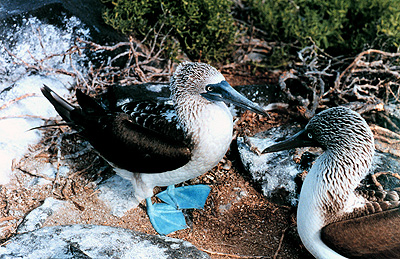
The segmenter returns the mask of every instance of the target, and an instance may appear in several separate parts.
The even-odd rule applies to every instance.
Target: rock
[[[47,218],[49,217],[56,211],[62,207],[66,205],[67,201],[63,201],[55,199],[51,197],[45,199],[44,203],[40,206],[33,210],[24,218],[23,222],[19,225],[17,229],[17,233],[22,233],[36,230],[42,227]]]
[[[280,91],[278,89],[279,85],[270,84],[272,85],[240,85],[234,86],[235,89],[246,97],[250,100],[262,106],[266,106],[272,102],[281,101],[282,101],[282,97],[278,96]]]
[[[114,216],[121,217],[129,210],[136,207],[139,203],[134,196],[134,191],[131,183],[127,180],[117,175],[114,175],[102,183],[98,185],[98,189],[102,192],[97,196],[101,200],[110,208],[111,212]]]
[[[260,152],[269,146],[288,137],[292,136],[302,128],[288,125],[283,125],[257,134],[253,137],[247,137],[250,143],[246,143],[243,138],[237,138],[238,148],[241,160],[245,168],[256,183],[260,184],[262,190],[265,195],[276,202],[282,202],[281,198],[283,197],[283,202],[289,202],[293,205],[296,205],[298,191],[294,180],[297,175],[305,170],[309,170],[317,157],[322,153],[321,149],[309,148],[298,148],[294,150],[289,150],[259,155],[249,149],[257,148]],[[384,153],[377,151],[374,157],[372,167],[370,171],[371,174],[381,172],[391,172],[396,173],[400,172],[400,162],[398,158],[389,153]],[[380,175],[377,179],[382,186],[384,190],[392,190],[400,186],[400,180],[389,173]],[[363,186],[367,186],[371,185],[370,179],[367,178],[362,181]],[[374,198],[383,199],[383,195]]]
[[[104,10],[104,6],[101,1],[95,0],[25,0],[2,0],[0,3],[0,20],[13,19],[18,16],[29,16],[36,17],[48,24],[59,24],[63,23],[63,19],[74,16],[78,18],[90,28],[93,39],[98,43],[113,42],[123,40],[123,37],[110,26],[105,24],[102,18],[102,14]]]
[[[86,55],[72,55],[70,60],[66,62],[61,58],[57,57],[49,59],[49,55],[62,53],[70,49],[77,37],[90,40],[90,30],[76,16],[68,16],[60,10],[60,12],[56,12],[47,5],[41,5],[46,1],[0,1],[0,71],[1,75],[0,86],[0,106],[5,105],[0,111],[0,117],[4,118],[11,117],[0,121],[0,184],[7,184],[10,180],[13,159],[19,160],[27,151],[28,146],[39,142],[42,135],[41,131],[29,129],[43,125],[43,120],[35,117],[40,116],[44,118],[54,117],[57,113],[51,105],[40,92],[40,88],[45,84],[64,97],[69,91],[65,88],[74,83],[74,78],[68,75],[51,73],[38,71],[32,67],[38,66],[47,67],[53,70],[58,69],[72,72],[76,70],[83,73],[86,69],[84,64],[87,60]],[[50,8],[44,9],[41,17],[36,16],[27,10],[35,10],[46,7]],[[42,64],[37,60],[43,60]]]
[[[182,240],[161,236],[157,236],[141,233],[126,229],[106,226],[92,225],[68,225],[62,226],[48,227],[14,236],[4,245],[0,247],[0,258],[31,258],[29,259],[52,258],[64,259],[71,258],[155,258],[210,258],[207,254],[199,250],[190,243]]]
[[[255,182],[261,185],[261,189],[266,197],[281,199],[282,191],[284,192],[283,202],[288,202],[294,205],[297,202],[296,187],[294,180],[297,174],[302,172],[300,165],[295,163],[293,159],[293,151],[284,151],[259,155],[250,150],[249,144],[245,142],[243,138],[238,137],[237,140],[240,157],[245,169],[249,172]],[[247,137],[253,147],[257,147],[260,152],[267,147],[274,144],[276,139],[281,140],[285,136],[290,136],[300,129],[297,127],[276,127],[260,134],[256,134],[255,137]]]

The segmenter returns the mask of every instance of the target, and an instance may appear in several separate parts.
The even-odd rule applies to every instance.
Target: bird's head
[[[373,135],[368,125],[362,117],[356,112],[344,107],[334,107],[321,112],[313,117],[308,123],[305,128],[292,137],[288,139],[273,145],[265,149],[262,153],[274,152],[299,147],[304,147],[308,146],[321,147],[326,150],[342,150],[346,148],[368,148],[369,152],[373,147]]]
[[[221,73],[216,69],[208,64],[195,62],[184,62],[178,66],[171,80],[171,87],[172,97],[175,102],[179,102],[189,98],[197,98],[199,101],[208,103],[213,102],[227,102],[263,115],[269,115],[260,106],[252,102],[232,88]]]

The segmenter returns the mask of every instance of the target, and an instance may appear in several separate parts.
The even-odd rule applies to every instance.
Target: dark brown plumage
[[[324,227],[321,232],[321,238],[328,246],[342,255],[349,258],[382,259],[400,258],[400,208],[396,208],[359,217],[332,223]]]
[[[191,159],[191,142],[189,137],[184,137],[186,135],[183,129],[179,128],[176,119],[168,120],[161,114],[168,109],[173,108],[150,102],[131,103],[122,107],[120,112],[115,112],[111,113],[98,104],[95,100],[84,94],[78,88],[76,92],[78,103],[80,107],[74,107],[60,97],[56,97],[54,92],[46,86],[43,86],[42,92],[56,108],[65,121],[72,123],[75,128],[79,130],[80,134],[85,137],[102,157],[121,168],[132,172],[153,173],[158,173],[175,169],[184,165]]]

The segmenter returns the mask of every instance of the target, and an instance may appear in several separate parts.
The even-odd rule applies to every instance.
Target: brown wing
[[[81,133],[87,139],[100,155],[118,167],[132,172],[147,173],[160,173],[176,169],[184,165],[190,160],[192,147],[190,136],[187,136],[177,121],[170,115],[173,110],[171,106],[160,106],[153,103],[140,102],[129,105],[127,105],[125,110],[115,111],[109,110],[90,97],[77,90],[76,94],[80,107],[73,106],[55,93],[49,88],[44,86],[41,91],[53,105],[63,118]]]
[[[322,240],[330,247],[342,255],[351,258],[400,258],[400,208],[396,208],[360,217],[337,222],[328,225],[323,228],[321,234]]]
[[[189,146],[184,142],[179,141],[168,135],[145,128],[133,122],[129,115],[121,113],[96,118],[95,122],[92,121],[91,126],[87,126],[82,130],[81,134],[87,138],[100,155],[119,168],[125,169],[132,172],[149,173],[159,173],[176,169],[186,164],[191,159],[191,151]],[[88,121],[94,118],[87,118]]]

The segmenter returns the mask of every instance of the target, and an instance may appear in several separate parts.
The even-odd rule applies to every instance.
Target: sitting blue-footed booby
[[[356,189],[371,167],[374,150],[374,138],[369,126],[359,114],[347,108],[341,107],[334,107],[326,110],[314,116],[302,131],[290,138],[266,148],[263,153],[274,152],[297,147],[313,146],[322,147],[325,151],[317,159],[307,175],[302,186],[300,196],[297,213],[297,226],[299,235],[303,243],[310,253],[317,258],[329,259],[342,258],[400,258],[400,215],[399,202],[371,202],[359,195]]]
[[[147,210],[151,223],[157,232],[164,235],[186,227],[184,216],[180,209],[203,208],[210,189],[207,185],[197,185],[174,188],[175,184],[194,178],[205,173],[216,165],[223,158],[231,143],[233,132],[233,119],[225,101],[264,115],[268,115],[261,107],[245,98],[231,87],[220,72],[213,67],[203,63],[184,62],[178,66],[170,81],[171,98],[174,105],[161,104],[147,101],[132,101],[124,104],[116,111],[111,111],[77,89],[76,94],[79,107],[74,106],[63,99],[46,86],[42,87],[42,92],[66,122],[78,129],[100,155],[112,165],[117,174],[131,181],[134,189],[134,195],[138,202],[146,198]],[[154,186],[169,186],[166,190],[156,196],[166,203],[151,204]]]

